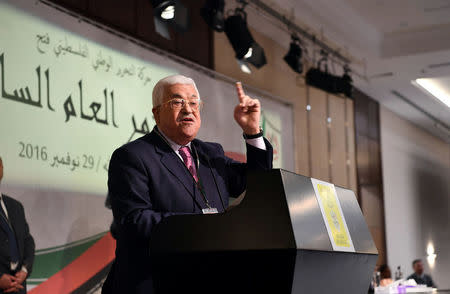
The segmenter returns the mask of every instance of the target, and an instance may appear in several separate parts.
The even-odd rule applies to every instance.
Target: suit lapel
[[[13,231],[14,233],[15,222],[15,218],[14,216],[15,214],[12,207],[11,206],[8,199],[2,195],[3,201],[8,212],[8,218],[2,214],[0,216],[3,220]],[[3,227],[2,227],[3,231],[4,230]]]
[[[6,225],[10,226],[9,225],[9,224],[6,218],[4,218],[6,217],[2,215],[0,216],[1,220],[0,221],[2,222],[2,226],[1,224],[0,227],[5,233],[7,233],[6,228],[3,227],[3,224]]]
[[[11,207],[14,205],[10,205],[9,201],[4,203],[8,211],[8,214],[9,222],[14,232],[16,231],[13,229],[17,227],[16,220],[16,214],[15,207]]]
[[[7,210],[8,212],[8,216],[10,227],[16,239],[16,243],[18,248],[19,257],[21,261],[23,256],[22,253],[23,243],[21,237],[20,239],[16,230],[18,227],[18,223],[16,222],[20,222],[20,219],[18,213],[18,209],[17,205],[13,205],[9,200],[4,197],[3,199]]]
[[[8,218],[5,217],[7,216],[2,214],[4,213],[0,213],[0,218],[2,218],[2,222],[9,226],[8,227],[12,228],[11,216],[11,208],[9,207],[9,203],[7,203],[8,200],[2,195],[3,202],[5,205],[6,209],[8,212]],[[5,232],[7,231],[1,225],[1,227]],[[3,208],[2,206],[2,210],[4,210]]]
[[[164,167],[168,169],[173,175],[184,187],[188,191],[191,196],[195,200],[196,189],[194,181],[191,175],[182,161],[166,142],[157,134],[154,129],[149,135],[151,140],[154,144],[156,153],[160,154],[161,158],[160,160]]]

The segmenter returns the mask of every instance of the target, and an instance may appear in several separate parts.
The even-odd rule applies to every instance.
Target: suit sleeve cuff
[[[262,136],[257,138],[251,139],[246,139],[246,143],[253,146],[254,147],[259,148],[257,149],[267,150],[266,145]]]

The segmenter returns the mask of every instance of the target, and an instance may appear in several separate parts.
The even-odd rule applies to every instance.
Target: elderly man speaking
[[[271,145],[262,135],[260,124],[261,105],[257,99],[253,99],[245,94],[240,83],[236,83],[238,103],[234,111],[234,118],[242,129],[247,148],[247,163],[240,163],[225,156],[222,146],[216,143],[204,142],[195,138],[201,126],[201,110],[203,102],[193,80],[180,74],[164,78],[157,83],[153,90],[153,113],[156,125],[152,132],[117,149],[111,157],[108,184],[114,218],[117,228],[117,239],[116,258],[103,288],[103,293],[154,293],[152,274],[153,269],[148,247],[153,228],[164,218],[178,214],[194,214],[223,212],[227,206],[229,197],[238,197],[246,188],[246,174],[248,170],[267,170],[272,168],[273,149]]]

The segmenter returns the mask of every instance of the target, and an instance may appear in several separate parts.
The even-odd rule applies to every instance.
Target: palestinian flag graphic
[[[92,293],[100,287],[108,272],[115,255],[115,241],[109,232],[105,232],[88,238],[60,246],[38,250],[36,252],[34,267],[31,276],[27,279],[28,289],[28,293],[34,294],[65,293]]]

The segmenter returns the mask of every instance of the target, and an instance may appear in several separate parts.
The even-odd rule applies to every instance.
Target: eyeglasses
[[[196,99],[188,100],[181,98],[174,98],[170,100],[163,103],[161,104],[169,104],[172,110],[179,110],[184,108],[188,104],[190,108],[194,110],[195,111],[200,111],[203,105],[203,100],[202,102],[200,98]]]

